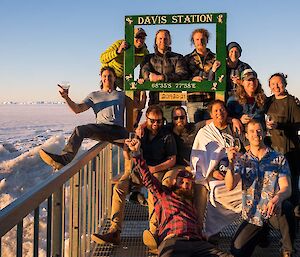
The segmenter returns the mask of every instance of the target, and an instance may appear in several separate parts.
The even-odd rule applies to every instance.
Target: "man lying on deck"
[[[115,86],[116,75],[114,69],[110,67],[103,67],[100,73],[102,82],[100,90],[92,92],[80,103],[78,104],[72,101],[68,94],[68,90],[59,91],[63,99],[64,98],[67,104],[75,114],[86,111],[90,108],[92,108],[96,116],[96,123],[77,126],[74,130],[65,147],[60,155],[54,154],[41,149],[39,153],[44,162],[56,169],[60,169],[72,161],[79,149],[84,138],[88,138],[96,140],[114,143],[120,146],[123,146],[123,142],[117,142],[117,140],[128,138],[128,131],[123,127],[125,103],[126,98],[124,92],[116,91]]]
[[[203,257],[232,256],[215,248],[207,242],[202,240],[202,236],[199,227],[195,209],[192,203],[193,193],[192,189],[194,180],[191,173],[184,169],[178,172],[176,179],[174,179],[174,186],[170,188],[162,185],[158,180],[149,170],[145,160],[142,158],[140,148],[141,144],[140,140],[136,139],[131,140],[127,139],[125,143],[131,151],[131,155],[136,166],[136,170],[140,173],[143,184],[152,192],[155,204],[154,207],[158,222],[158,242],[159,240],[158,257],[165,257],[173,256],[182,257],[187,257],[191,256],[195,257],[199,256]]]

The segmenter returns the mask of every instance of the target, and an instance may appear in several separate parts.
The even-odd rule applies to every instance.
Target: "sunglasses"
[[[163,119],[152,119],[148,117],[147,117],[153,125],[156,121],[159,125],[160,124],[163,122]]]
[[[184,120],[186,116],[184,115],[180,115],[182,116],[175,116],[174,115],[173,120],[179,120],[177,119]]]

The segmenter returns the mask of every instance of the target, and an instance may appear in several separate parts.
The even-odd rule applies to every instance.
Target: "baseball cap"
[[[177,175],[177,177],[187,178],[189,179],[193,179],[193,174],[185,169],[181,170],[180,170]]]
[[[144,29],[142,28],[135,28],[134,31],[134,37],[146,37],[147,35]]]
[[[250,69],[244,69],[246,70],[242,71],[241,75],[241,79],[244,80],[248,80],[252,78],[257,78],[257,74],[254,70]]]

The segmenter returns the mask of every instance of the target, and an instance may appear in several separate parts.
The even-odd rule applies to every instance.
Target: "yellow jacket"
[[[103,67],[108,66],[114,68],[114,69],[116,73],[117,77],[121,78],[123,77],[124,65],[124,51],[122,54],[118,54],[117,51],[119,47],[124,40],[118,40],[112,44],[109,48],[100,55],[100,61],[103,66]],[[135,49],[135,67],[142,63],[143,59],[144,59],[145,55],[149,54],[146,44],[141,48],[139,49]]]

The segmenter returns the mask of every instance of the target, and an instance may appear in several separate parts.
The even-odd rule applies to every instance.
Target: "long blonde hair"
[[[264,107],[266,96],[263,89],[262,90],[262,86],[259,80],[257,78],[258,84],[258,85],[254,95],[255,101],[258,107],[261,109]],[[243,86],[242,85],[238,85],[236,89],[235,95],[239,103],[239,104],[243,105],[247,103],[247,94]]]

